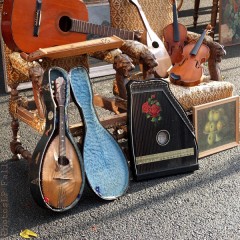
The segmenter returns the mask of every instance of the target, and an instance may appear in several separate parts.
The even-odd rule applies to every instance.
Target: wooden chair
[[[10,145],[13,155],[13,159],[18,159],[19,155],[30,161],[31,159],[31,154],[22,144],[19,140],[18,134],[19,128],[19,121],[22,121],[42,134],[45,124],[44,105],[41,96],[41,84],[43,71],[53,66],[58,66],[68,70],[73,67],[82,65],[88,68],[88,54],[93,50],[84,53],[65,55],[59,49],[57,58],[53,57],[45,56],[42,61],[32,62],[34,55],[21,55],[8,49],[2,41],[2,52],[6,81],[11,89],[9,101],[9,111],[12,117],[11,125],[13,136]],[[116,95],[115,99],[105,97],[96,94],[94,98],[95,105],[109,110],[117,114],[102,121],[102,124],[107,128],[115,126],[117,130],[120,126],[122,131],[117,131],[119,138],[124,135],[126,128],[126,97],[124,94],[123,81],[128,80],[131,76],[130,72],[133,68],[133,63],[142,65],[143,74],[144,78],[149,78],[156,63],[152,55],[143,44],[133,41],[128,41],[119,44],[118,49],[112,50],[112,46],[104,51],[98,51],[92,55],[112,63],[116,71],[116,83],[113,87]],[[170,84],[171,89],[186,111],[191,111],[193,106],[231,96],[233,91],[233,85],[227,82],[217,81],[206,81],[199,86],[188,88],[178,86]],[[132,30],[144,28],[136,8],[126,0],[110,0],[111,19],[113,26]],[[172,21],[171,6],[166,0],[154,0],[153,4],[149,5],[147,0],[140,1],[152,27],[157,34],[161,37],[163,27]],[[220,45],[207,38],[205,41],[211,49],[211,56],[209,62],[210,67],[209,71],[212,79],[220,80],[220,72],[218,66],[224,51]],[[34,99],[28,99],[20,94],[18,87],[20,83],[32,81]],[[70,127],[74,136],[81,134],[82,122],[79,125]],[[199,35],[189,34],[189,41],[197,39]],[[86,44],[91,43],[86,40]],[[132,78],[136,78],[135,74]],[[126,54],[121,54],[121,51]]]

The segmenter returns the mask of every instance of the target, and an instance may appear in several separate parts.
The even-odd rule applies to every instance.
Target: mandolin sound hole
[[[68,158],[64,157],[59,157],[58,162],[59,165],[65,166],[69,164],[69,162]]]
[[[70,18],[67,16],[62,16],[59,21],[59,28],[64,32],[69,32],[72,26],[72,22],[71,18]]]
[[[159,47],[159,43],[157,41],[153,41],[152,44],[153,49],[154,48],[158,48]]]

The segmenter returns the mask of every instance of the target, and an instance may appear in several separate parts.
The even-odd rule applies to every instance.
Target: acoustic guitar
[[[46,129],[33,154],[32,162],[30,165],[30,186],[33,197],[40,206],[46,207],[54,211],[64,211],[73,207],[79,201],[84,185],[84,171],[81,156],[68,130],[66,122],[66,96],[70,95],[66,92],[66,78],[61,77],[61,72],[57,68],[50,71],[50,77],[52,88],[54,88],[54,101],[51,101],[51,99],[45,91],[45,96],[47,112],[46,122]]]
[[[138,1],[139,0],[130,0],[130,2],[134,4],[137,8],[141,17],[142,20],[145,26],[147,35],[146,44],[151,52],[155,55],[158,65],[155,69],[156,73],[161,77],[165,77],[167,76],[167,72],[168,70],[171,66],[172,65],[170,57],[162,41],[152,29],[150,26],[148,21],[143,11],[141,6]]]
[[[33,52],[41,48],[49,47],[71,43],[86,41],[86,33],[90,33],[106,37],[115,35],[123,39],[134,39],[142,37],[140,31],[129,31],[121,29],[112,28],[112,27],[94,24],[88,22],[88,11],[86,6],[81,0],[50,0],[52,1],[44,0],[5,0],[3,5],[2,20],[1,24],[3,39],[9,48],[15,51],[22,51],[28,53]]]

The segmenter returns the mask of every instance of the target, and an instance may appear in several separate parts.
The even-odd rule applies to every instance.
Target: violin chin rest
[[[175,73],[170,73],[170,78],[175,81],[177,81],[181,79],[181,76],[179,75],[173,74]]]

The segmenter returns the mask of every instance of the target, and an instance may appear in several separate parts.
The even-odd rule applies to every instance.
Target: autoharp
[[[186,172],[190,172],[198,169],[198,149],[193,127],[185,112],[170,90],[166,81],[159,79],[153,79],[146,81],[130,81],[127,86],[128,98],[128,122],[129,146],[131,157],[131,165],[134,176],[136,180],[148,179],[158,177]]]

